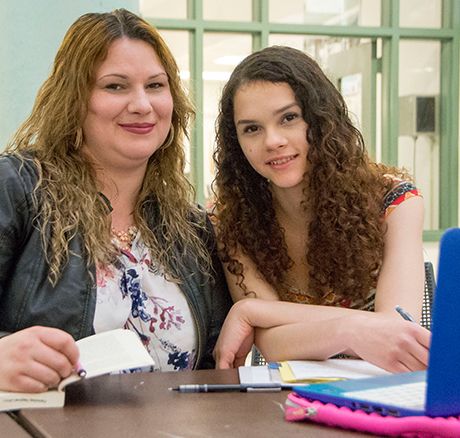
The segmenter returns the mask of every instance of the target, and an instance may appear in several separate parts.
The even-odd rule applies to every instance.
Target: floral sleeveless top
[[[193,369],[196,360],[197,346],[197,334],[194,319],[187,300],[177,284],[166,279],[163,271],[152,264],[149,253],[138,232],[131,245],[131,249],[121,249],[121,254],[113,264],[104,267],[100,266],[96,268],[97,286],[97,297],[94,322],[94,329],[96,333],[118,328],[125,328],[136,332],[156,363],[151,371],[169,371]]]
[[[370,291],[364,302],[344,297],[339,297],[332,291],[324,297],[319,298],[317,297],[296,289],[292,289],[283,291],[281,299],[284,301],[307,304],[334,306],[373,311],[375,300],[375,288]],[[410,182],[406,181],[400,181],[386,194],[383,200],[382,215],[386,218],[392,213],[397,206],[406,200],[414,196],[422,196],[420,191]]]

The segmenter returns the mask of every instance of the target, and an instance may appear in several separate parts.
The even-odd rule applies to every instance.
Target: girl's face
[[[234,119],[239,143],[246,158],[253,168],[262,176],[268,179],[274,189],[290,189],[302,187],[304,175],[307,171],[307,154],[309,147],[307,140],[307,134],[308,126],[302,116],[302,112],[291,87],[286,83],[273,83],[265,81],[255,81],[241,86],[234,95]]]
[[[168,77],[160,60],[152,47],[142,40],[120,38],[113,42],[104,61],[95,70],[95,83],[90,95],[87,115],[83,125],[85,151],[104,169],[125,169],[134,168],[145,169],[149,158],[164,142],[170,129],[173,109],[173,101],[169,86]]]

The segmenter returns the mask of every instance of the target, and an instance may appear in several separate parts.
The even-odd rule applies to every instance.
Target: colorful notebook
[[[361,410],[352,410],[347,407],[340,407],[330,403],[325,404],[316,400],[309,400],[294,393],[289,393],[284,409],[286,421],[304,421],[313,422],[330,426],[375,434],[379,436],[400,436],[409,438],[456,438],[460,436],[460,421],[458,417],[451,417],[447,418],[441,417],[414,416],[400,417],[385,416],[375,413],[367,413]]]

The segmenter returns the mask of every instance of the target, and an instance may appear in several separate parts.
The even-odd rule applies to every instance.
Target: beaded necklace
[[[118,248],[122,250],[126,251],[131,249],[132,243],[137,234],[138,230],[136,226],[132,225],[127,228],[127,230],[122,230],[120,231],[113,228],[111,230],[112,235]]]

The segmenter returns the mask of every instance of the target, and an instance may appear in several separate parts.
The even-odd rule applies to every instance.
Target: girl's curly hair
[[[94,83],[94,73],[98,65],[105,59],[110,45],[119,38],[142,40],[151,46],[160,59],[167,74],[173,101],[172,127],[164,143],[150,158],[142,186],[134,209],[134,219],[153,258],[170,276],[175,277],[174,266],[180,266],[184,254],[191,252],[205,273],[209,267],[210,259],[204,243],[199,236],[205,224],[192,223],[199,211],[193,204],[194,191],[184,174],[185,155],[183,144],[190,118],[194,116],[194,109],[182,86],[177,65],[172,54],[157,30],[138,16],[124,9],[120,9],[107,13],[89,13],[78,18],[68,30],[56,55],[52,72],[39,91],[31,114],[16,132],[6,151],[17,155],[21,158],[32,157],[38,170],[39,180],[34,193],[38,222],[50,269],[49,279],[53,283],[57,282],[62,267],[69,258],[69,241],[79,233],[83,236],[88,263],[109,263],[117,253],[110,240],[110,225],[106,203],[97,190],[96,177],[93,166],[81,151],[84,140],[82,126],[86,116],[89,96]],[[152,202],[160,220],[153,232],[149,226]],[[176,248],[182,248],[182,253],[177,253]]]
[[[223,90],[216,127],[217,144],[214,156],[217,172],[214,184],[216,195],[217,232],[222,260],[237,277],[237,283],[248,293],[244,284],[244,271],[242,263],[236,258],[237,250],[249,256],[265,279],[280,292],[285,286],[285,277],[293,262],[289,257],[282,229],[277,221],[268,182],[251,167],[244,155],[238,141],[234,120],[234,97],[237,90],[248,82],[263,81],[274,83],[287,83],[293,90],[308,127],[307,136],[309,147],[307,158],[309,170],[304,177],[306,186],[303,204],[311,217],[307,230],[308,240],[306,259],[309,266],[309,289],[322,296],[331,291],[342,298],[364,299],[375,286],[383,254],[385,226],[382,213],[384,196],[394,184],[393,175],[400,178],[409,178],[403,171],[371,162],[365,150],[362,135],[352,124],[343,98],[314,60],[301,51],[288,47],[272,46],[250,55],[237,66]]]

